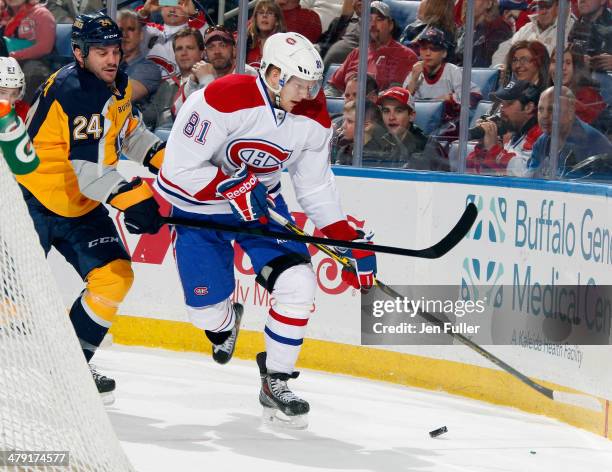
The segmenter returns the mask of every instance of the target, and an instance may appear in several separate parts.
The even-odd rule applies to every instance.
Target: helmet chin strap
[[[280,100],[281,100],[280,94],[281,90],[282,87],[273,87],[267,80],[265,76],[262,76],[263,80],[268,89],[274,94],[274,106],[277,108],[282,109],[281,106]]]

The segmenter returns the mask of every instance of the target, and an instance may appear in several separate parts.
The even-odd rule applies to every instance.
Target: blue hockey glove
[[[217,185],[217,192],[222,196],[229,201],[234,214],[243,221],[248,222],[259,220],[263,224],[267,223],[269,214],[268,210],[271,200],[268,196],[266,187],[258,179],[254,173],[248,171],[247,167],[243,165],[233,176],[223,181]]]

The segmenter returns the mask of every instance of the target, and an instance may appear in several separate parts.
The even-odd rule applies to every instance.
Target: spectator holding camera
[[[541,88],[527,81],[511,81],[506,87],[492,94],[493,98],[500,102],[499,115],[478,122],[477,128],[470,130],[472,139],[480,135],[480,141],[467,159],[467,169],[476,173],[517,176],[525,175],[534,144],[542,133],[537,121],[537,108],[540,96]],[[502,136],[510,132],[510,139],[504,143]]]
[[[578,0],[578,10],[579,14],[578,21],[575,23],[569,36],[569,41],[581,50],[588,56],[589,64],[594,70],[601,71],[612,71],[612,11],[608,6],[608,0]]]

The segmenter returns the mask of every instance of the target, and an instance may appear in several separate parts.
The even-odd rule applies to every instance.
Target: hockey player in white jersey
[[[266,41],[259,76],[231,75],[217,80],[189,97],[178,114],[166,147],[165,161],[156,181],[156,188],[172,205],[172,216],[207,221],[284,231],[282,227],[268,220],[269,206],[293,222],[281,193],[281,171],[287,168],[300,206],[327,237],[370,242],[372,235],[352,228],[342,210],[329,163],[329,152],[332,130],[322,91],[323,63],[318,53],[304,36],[292,32],[275,34]],[[213,358],[220,363],[228,362],[234,351],[243,307],[231,303],[230,298],[235,286],[232,241],[240,245],[250,257],[258,282],[270,292],[274,300],[265,324],[266,352],[256,355],[262,382],[259,399],[268,420],[285,422],[291,427],[305,427],[309,404],[288,389],[287,381],[298,374],[294,369],[314,305],[316,279],[306,246],[300,243],[177,226],[172,229],[175,255],[191,322],[203,331],[213,344]],[[342,278],[355,288],[367,289],[372,286],[377,271],[374,252],[353,250],[347,253],[355,262],[356,272],[343,271]]]

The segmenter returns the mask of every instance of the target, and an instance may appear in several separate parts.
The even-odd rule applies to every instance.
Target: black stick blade
[[[470,230],[476,219],[478,214],[478,210],[475,204],[470,202],[466,207],[462,215],[451,231],[441,240],[433,246],[417,251],[420,253],[416,257],[433,259],[442,257],[457,245],[467,234]]]

